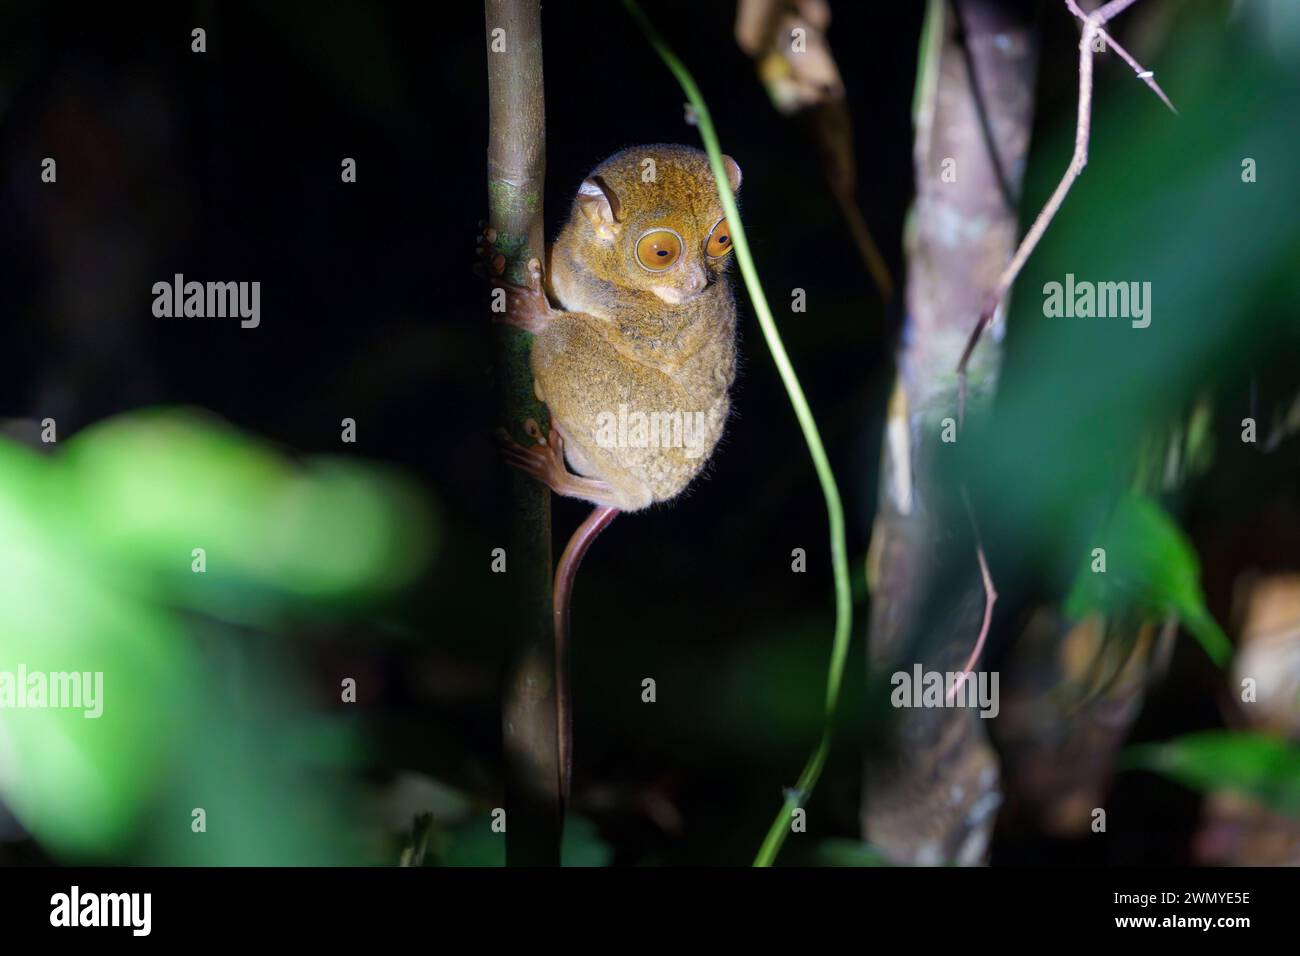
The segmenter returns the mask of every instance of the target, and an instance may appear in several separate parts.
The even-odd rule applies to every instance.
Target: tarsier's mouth
[[[710,283],[707,279],[698,289],[687,292],[673,286],[652,286],[651,291],[664,302],[671,305],[681,305],[691,301],[699,296],[708,289]]]
[[[679,305],[688,301],[699,293],[687,295],[675,288],[657,286],[652,288],[655,295],[668,304]]]

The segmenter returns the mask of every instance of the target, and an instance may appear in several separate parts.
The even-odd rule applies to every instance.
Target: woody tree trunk
[[[550,491],[541,484],[511,469],[506,580],[517,609],[517,628],[507,667],[503,696],[502,723],[506,780],[507,858],[509,865],[558,865],[563,816],[556,702],[556,661],[552,640]],[[489,125],[488,170],[489,225],[495,232],[495,245],[506,258],[505,278],[524,285],[527,261],[544,253],[542,196],[545,168],[545,116],[539,0],[486,0]],[[531,335],[511,327],[496,325],[496,365],[500,420],[520,443],[530,443],[521,426],[530,417],[546,428],[546,410],[535,397],[529,362]]]
[[[1017,243],[1016,202],[1031,130],[1036,51],[1029,0],[929,0],[914,107],[916,195],[907,233],[906,333],[903,338],[883,451],[881,491],[870,562],[873,599],[869,646],[870,667],[878,680],[898,671],[961,672],[981,632],[986,603],[971,516],[967,510],[956,463],[959,445],[990,404],[1000,361],[999,335],[987,335],[969,364],[969,394],[960,424],[957,365],[974,323]],[[865,838],[898,863],[982,863],[1000,797],[998,764],[976,709],[947,706],[898,710],[896,754],[867,766],[862,819]]]

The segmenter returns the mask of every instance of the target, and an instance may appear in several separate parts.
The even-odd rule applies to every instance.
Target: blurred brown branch
[[[984,302],[1014,246],[1018,217],[1006,198],[1006,186],[1018,193],[1019,182],[1004,171],[1023,170],[1030,138],[1038,43],[1032,28],[1032,5],[1018,0],[960,0],[960,23],[946,0],[929,0],[918,82],[914,155],[917,190],[907,238],[908,280],[904,295],[908,326],[898,354],[898,372],[884,439],[880,498],[869,561],[872,602],[869,642],[870,668],[879,676],[920,667],[926,672],[957,673],[970,666],[973,635],[980,646],[987,636],[995,594],[973,523],[964,513],[952,456],[940,436],[952,428],[957,385],[952,372],[969,329],[965,319]],[[980,864],[986,854],[1000,796],[998,761],[986,738],[986,722],[969,706],[900,710],[896,726],[898,750],[891,758],[871,761],[866,769],[862,821],[865,838],[894,862],[913,864]],[[997,376],[1000,354],[989,348],[978,355],[981,389],[976,409],[983,410]]]
[[[516,602],[518,623],[503,692],[502,726],[506,775],[507,857],[509,865],[559,865],[563,821],[556,694],[556,658],[552,644],[550,491],[512,468],[510,478],[508,571],[505,576]],[[539,0],[485,0],[489,102],[488,188],[490,226],[495,232],[495,246],[506,258],[505,275],[520,284],[529,259],[544,259],[542,196],[545,170],[545,113]],[[547,422],[545,409],[535,397],[529,361],[531,335],[498,323],[496,364],[500,420],[522,440],[519,430],[526,419]]]
[[[776,109],[785,116],[801,118],[814,141],[829,190],[840,209],[867,270],[883,300],[888,302],[894,294],[894,280],[873,238],[859,206],[857,172],[851,116],[848,109],[842,77],[825,36],[832,17],[827,0],[739,0],[735,30],[738,46],[755,61],[760,77]]]

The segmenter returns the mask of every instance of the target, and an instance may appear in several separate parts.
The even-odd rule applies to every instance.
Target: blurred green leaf
[[[827,839],[818,843],[814,853],[813,863],[820,866],[843,867],[877,867],[894,865],[878,849],[862,841],[846,839]]]
[[[439,864],[445,866],[493,867],[506,865],[505,834],[492,831],[492,819],[489,815],[481,813],[466,818],[464,822],[453,830],[438,860]],[[592,821],[581,816],[571,814],[566,817],[561,849],[562,865],[573,867],[606,867],[612,858],[612,851],[599,835],[598,829]]]
[[[1300,748],[1288,742],[1263,735],[1222,731],[1207,731],[1186,736],[1164,743],[1131,747],[1124,753],[1123,764],[1129,768],[1150,770],[1162,774],[1200,791],[1229,790],[1253,797],[1275,811],[1300,816]]]
[[[1175,117],[1116,61],[1099,57],[1088,163],[1016,284],[1007,322],[1006,361],[990,425],[972,421],[970,439],[957,444],[976,501],[997,502],[980,519],[987,548],[1009,579],[1033,576],[1052,589],[1067,590],[1075,580],[1080,556],[1090,551],[1098,520],[1133,488],[1144,446],[1176,423],[1187,423],[1185,463],[1202,464],[1211,452],[1217,463],[1256,453],[1233,432],[1206,432],[1204,417],[1188,416],[1203,398],[1217,409],[1238,408],[1237,382],[1300,345],[1294,303],[1300,300],[1300,225],[1296,177],[1286,174],[1245,182],[1242,163],[1252,158],[1260,169],[1290,170],[1300,144],[1300,125],[1294,121],[1300,81],[1294,58],[1263,57],[1248,32],[1226,24],[1211,4],[1181,6],[1159,59],[1148,61],[1180,109]],[[1045,286],[1072,274],[1082,281],[1150,282],[1150,327],[1136,328],[1127,320],[1050,317],[1044,313]],[[1057,185],[1075,145],[1075,115],[1065,110],[1044,120],[1043,136],[1036,136],[1023,194],[1022,215],[1032,217]],[[1209,615],[1192,615],[1187,622],[1220,659],[1224,648]],[[1152,460],[1149,475],[1163,475],[1164,454]]]
[[[490,815],[481,814],[470,818],[452,832],[437,860],[438,865],[453,867],[504,867],[506,862],[505,847],[505,835],[492,831]]]
[[[562,865],[572,867],[601,867],[608,866],[613,856],[612,850],[601,838],[597,827],[590,819],[570,814],[566,819],[561,849]]]
[[[89,543],[136,588],[148,588],[154,596],[234,620],[255,623],[287,598],[310,601],[374,598],[404,585],[424,566],[433,532],[432,519],[409,484],[373,465],[332,458],[308,459],[302,467],[218,420],[192,410],[156,409],[103,421],[73,438],[64,452],[70,501],[80,506],[79,520]],[[192,549],[204,548],[209,571],[199,576],[191,571]]]
[[[97,697],[94,707],[32,709],[8,703],[0,709],[0,794],[29,829],[54,852],[96,854],[124,841],[137,824],[149,788],[174,741],[175,727],[157,714],[172,712],[182,702],[189,655],[172,620],[153,609],[139,605],[106,586],[88,562],[85,546],[58,519],[65,505],[57,493],[57,464],[10,443],[0,442],[0,607],[0,671],[14,676],[78,674],[93,675],[84,687]],[[26,699],[26,687],[15,688]]]
[[[1120,500],[1094,544],[1105,551],[1105,572],[1092,570],[1092,554],[1079,572],[1067,598],[1065,611],[1078,620],[1094,612],[1109,614],[1133,612],[1157,620],[1175,613],[1218,665],[1225,665],[1232,651],[1228,640],[1207,610],[1199,582],[1199,564],[1190,543],[1173,520],[1156,502],[1134,495]]]
[[[221,422],[187,411],[159,409],[121,416],[84,431],[53,456],[40,456],[11,441],[0,441],[0,694],[0,772],[0,796],[37,840],[55,856],[98,859],[131,847],[167,862],[254,863],[358,862],[373,855],[369,839],[347,827],[339,770],[355,764],[358,747],[345,725],[312,717],[307,697],[295,691],[291,668],[265,643],[241,644],[233,630],[175,612],[183,608],[271,628],[289,611],[347,598],[377,597],[409,580],[427,556],[432,526],[408,485],[369,465],[325,458],[299,465]],[[61,675],[83,675],[95,701],[29,700],[26,681],[72,687]],[[193,833],[190,813],[198,806],[209,812],[208,833]],[[193,573],[191,550],[207,549],[207,573]]]

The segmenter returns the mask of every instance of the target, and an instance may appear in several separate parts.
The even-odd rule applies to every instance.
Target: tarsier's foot
[[[478,224],[478,232],[476,236],[475,251],[476,256],[480,261],[474,268],[475,273],[485,277],[498,276],[503,273],[506,262],[505,256],[495,249],[495,242],[497,237],[496,230],[492,228],[484,221],[480,220]]]
[[[476,254],[480,261],[474,270],[479,274],[489,278],[494,287],[504,291],[504,312],[497,311],[496,297],[493,304],[493,321],[511,325],[535,334],[541,331],[551,319],[553,312],[544,290],[541,261],[534,256],[527,264],[527,280],[525,285],[518,285],[502,278],[506,264],[506,258],[495,246],[497,236],[495,230],[481,222],[476,245]]]
[[[568,469],[564,458],[563,439],[553,426],[545,437],[535,419],[525,421],[525,430],[535,443],[530,448],[518,444],[504,428],[498,430],[497,437],[507,463],[527,474],[548,487],[556,494],[586,500],[598,505],[619,506],[612,489],[606,482],[574,475]]]

